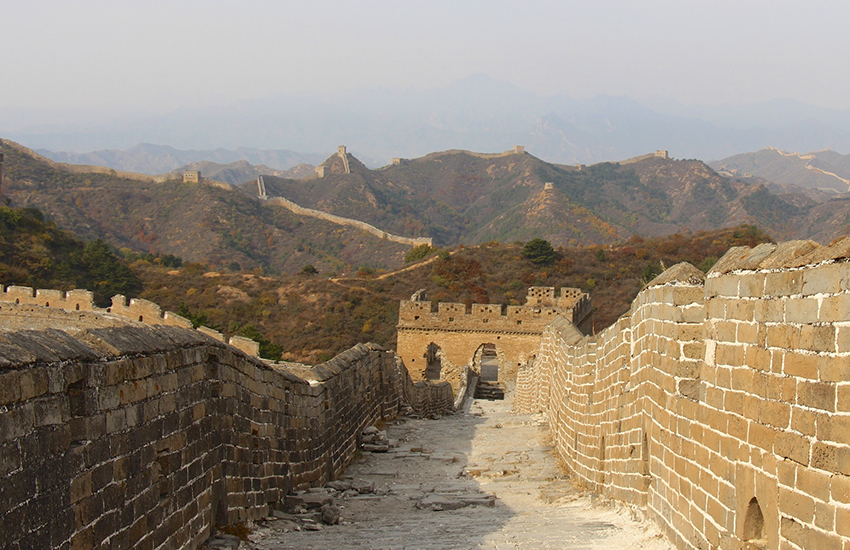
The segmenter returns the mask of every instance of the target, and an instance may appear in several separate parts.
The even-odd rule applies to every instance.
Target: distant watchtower
[[[513,149],[514,154],[525,154],[525,146],[521,145],[515,145]]]
[[[184,171],[183,176],[183,183],[200,183],[201,179],[201,172],[197,170],[187,170],[189,171]]]
[[[669,155],[667,150],[656,150],[654,154],[654,156],[658,158],[669,159]]]

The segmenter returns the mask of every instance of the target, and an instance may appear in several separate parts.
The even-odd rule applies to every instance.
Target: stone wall
[[[309,216],[321,219],[340,225],[355,227],[371,234],[379,238],[402,244],[413,246],[417,246],[423,244],[432,245],[432,239],[428,237],[405,237],[392,234],[381,230],[371,225],[364,222],[331,214],[313,209],[302,207],[289,200],[282,197],[270,197],[269,203],[277,204],[286,208],[296,214]]]
[[[850,544],[850,265],[850,237],[823,248],[809,241],[731,249],[705,278],[689,264],[680,264],[663,273],[638,295],[629,313],[596,337],[583,337],[563,319],[549,324],[535,359],[523,366],[519,374],[515,404],[521,411],[548,411],[557,451],[578,482],[596,492],[642,506],[680,548],[847,548]]]
[[[95,305],[91,291],[78,289],[67,291],[16,286],[10,286],[5,288],[0,287],[0,327],[7,329],[42,329],[53,328],[72,333],[84,329],[140,324],[175,326],[183,328],[192,328],[192,323],[187,319],[170,311],[164,311],[156,304],[147,300],[135,298],[128,301],[124,295],[117,295],[112,298],[112,305],[108,308],[100,308]],[[259,357],[259,343],[243,337],[233,335],[228,342],[244,352],[255,357]],[[222,342],[226,341],[225,336],[219,332],[205,327],[198,327],[199,331]]]
[[[197,548],[215,527],[262,517],[292,488],[324,483],[339,474],[356,453],[361,430],[380,419],[393,418],[406,398],[426,414],[452,402],[449,385],[414,385],[392,353],[371,345],[360,345],[317,367],[301,367],[303,377],[284,367],[262,362],[197,331],[162,324],[83,329],[73,336],[59,330],[0,332],[0,530],[5,548]]]
[[[520,365],[529,359],[538,347],[545,328],[554,319],[561,315],[578,324],[586,324],[591,309],[589,296],[578,289],[562,288],[558,296],[552,287],[532,287],[528,289],[527,306],[506,306],[499,304],[471,304],[439,302],[435,307],[418,292],[412,300],[400,301],[399,312],[397,351],[414,379],[426,379],[428,345],[433,343],[441,349],[442,359],[441,380],[449,381],[456,390],[460,389],[463,367],[474,367],[476,354],[484,344],[493,344],[500,359],[500,378],[512,382]]]

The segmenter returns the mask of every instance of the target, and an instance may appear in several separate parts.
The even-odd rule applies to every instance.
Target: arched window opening
[[[442,365],[442,351],[439,346],[432,342],[427,346],[425,354],[426,366],[426,370],[425,375],[427,380],[437,381],[440,380]]]
[[[744,519],[743,534],[744,541],[751,543],[751,548],[758,548],[762,544],[766,543],[764,524],[764,517],[759,504],[757,498],[753,497],[748,504]]]

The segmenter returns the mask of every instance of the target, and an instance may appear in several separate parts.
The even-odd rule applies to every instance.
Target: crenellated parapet
[[[50,289],[35,289],[28,287],[12,285],[4,288],[0,287],[0,327],[14,329],[38,329],[57,328],[61,330],[70,331],[135,324],[172,326],[191,329],[191,321],[173,312],[165,311],[158,305],[150,301],[138,298],[128,299],[122,295],[113,296],[111,307],[101,308],[95,305],[92,291],[80,289],[66,291]],[[233,336],[229,340],[221,333],[207,327],[199,327],[199,331],[221,342],[225,342],[254,357],[259,357],[259,343],[240,336]]]
[[[424,291],[418,291],[408,300],[399,302],[399,313],[397,350],[414,379],[426,378],[429,366],[435,363],[434,349],[440,348],[441,379],[450,381],[457,391],[460,386],[460,374],[465,367],[477,368],[476,358],[480,356],[482,346],[489,346],[501,360],[500,377],[510,381],[521,364],[527,360],[538,346],[547,325],[560,318],[577,326],[587,326],[590,316],[590,297],[579,289],[563,287],[558,293],[554,287],[530,287],[525,305],[469,304],[445,302],[433,303],[428,301]]]
[[[590,296],[579,289],[571,288],[562,288],[560,294],[556,296],[555,287],[530,287],[525,305],[475,304],[468,305],[461,303],[440,302],[435,305],[424,299],[422,294],[417,295],[418,299],[400,302],[398,328],[403,329],[480,330],[506,332],[540,333],[551,320],[560,315],[577,325],[584,321],[590,311]]]

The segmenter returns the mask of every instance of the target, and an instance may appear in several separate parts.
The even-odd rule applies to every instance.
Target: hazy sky
[[[850,108],[850,1],[657,0],[632,1],[459,1],[219,1],[141,0],[75,1],[3,0],[0,19],[0,108],[88,109],[142,114],[191,105],[205,105],[281,93],[326,92],[375,87],[424,89],[442,86],[470,74],[484,73],[542,95],[565,94],[580,98],[598,95],[667,96],[687,104],[742,104],[786,96],[820,106]]]

